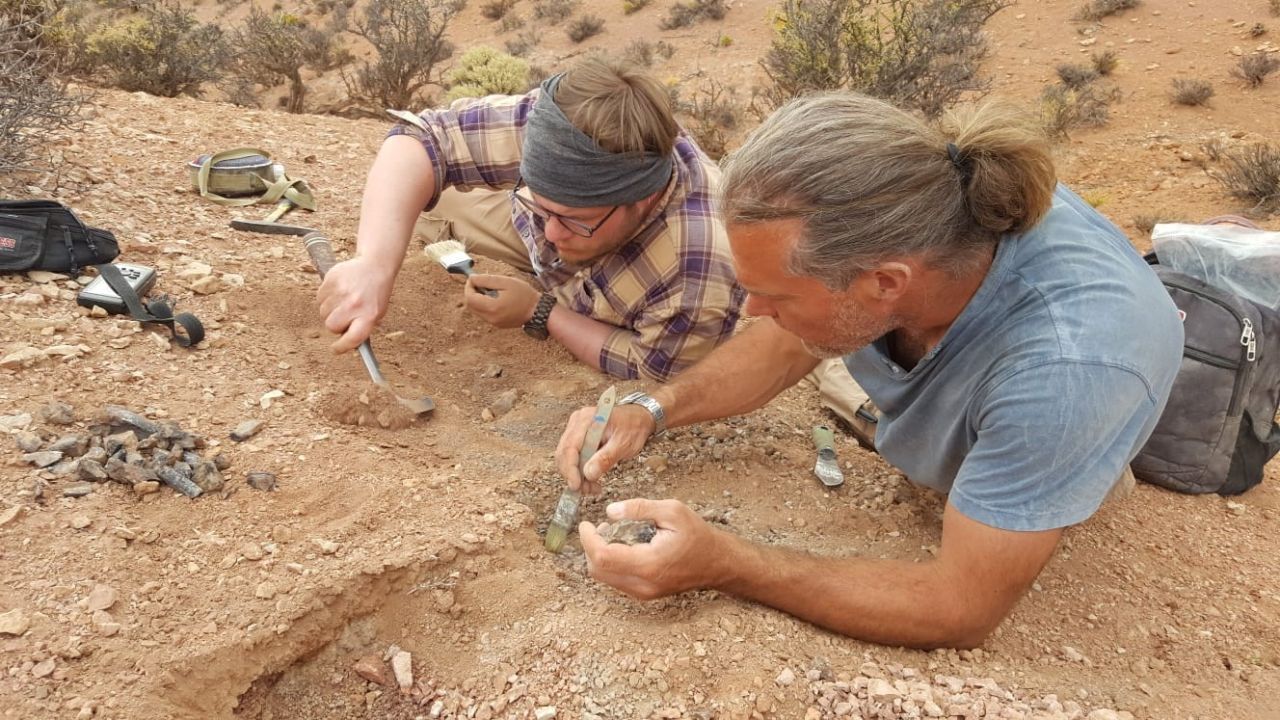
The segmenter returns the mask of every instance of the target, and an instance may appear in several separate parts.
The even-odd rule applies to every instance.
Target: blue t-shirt
[[[1009,530],[1032,531],[1064,527],[1083,521],[1096,511],[1119,476],[1151,433],[1165,405],[1182,357],[1183,329],[1174,304],[1155,275],[1119,230],[1064,186],[1058,186],[1051,211],[1030,232],[1002,239],[984,282],[939,343],[909,373],[892,361],[882,339],[844,359],[849,371],[881,411],[875,439],[878,452],[914,482],[943,492],[960,513],[983,524]]]

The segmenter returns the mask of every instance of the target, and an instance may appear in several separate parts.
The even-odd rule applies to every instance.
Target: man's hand
[[[720,535],[683,503],[675,500],[651,501],[642,498],[609,504],[606,511],[610,520],[653,520],[657,526],[657,534],[649,543],[631,546],[605,543],[591,522],[581,522],[579,530],[591,577],[637,599],[648,600],[716,584],[720,574],[717,564],[726,554],[719,549]]]
[[[591,496],[600,492],[602,475],[621,461],[637,455],[655,430],[654,420],[647,410],[637,405],[623,405],[614,408],[602,437],[601,446],[581,470],[578,466],[582,445],[596,411],[594,406],[581,408],[572,414],[556,450],[557,467],[571,488]]]
[[[467,309],[495,327],[502,328],[519,328],[531,319],[537,306],[541,293],[522,280],[505,276],[477,274],[469,277],[464,288],[464,302]],[[482,293],[486,289],[497,290],[497,297],[491,297]]]
[[[321,314],[328,330],[341,336],[331,345],[335,353],[350,351],[370,336],[373,329],[385,314],[394,284],[394,268],[389,271],[369,258],[357,256],[349,260],[338,263],[326,274],[317,293]]]

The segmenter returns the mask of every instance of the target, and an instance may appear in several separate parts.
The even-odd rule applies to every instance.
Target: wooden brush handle
[[[322,279],[336,263],[332,247],[328,238],[320,232],[312,232],[303,237],[304,246],[315,268],[320,275]]]

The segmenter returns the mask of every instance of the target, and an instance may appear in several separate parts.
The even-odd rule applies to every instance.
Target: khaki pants
[[[854,429],[855,435],[868,434],[870,440],[863,445],[874,445],[874,425],[867,427],[867,423],[857,416],[857,410],[869,401],[868,396],[850,375],[842,360],[838,359],[822,360],[818,365],[805,379],[817,387],[823,407],[832,411]],[[1126,466],[1104,500],[1104,504],[1127,497],[1133,492],[1136,482],[1130,466]]]
[[[479,189],[463,192],[447,187],[441,194],[440,200],[430,213],[421,215],[415,225],[415,233],[427,244],[441,240],[454,239],[463,243],[470,253],[499,261],[525,273],[533,273],[533,268],[527,248],[517,233],[512,223],[510,194],[506,191],[496,191]]]

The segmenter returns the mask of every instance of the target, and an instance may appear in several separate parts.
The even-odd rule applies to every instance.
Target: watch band
[[[557,301],[556,296],[549,292],[543,292],[532,316],[523,326],[524,332],[531,337],[540,340],[546,340],[549,336],[547,325],[551,312]]]
[[[616,405],[636,404],[646,409],[654,419],[655,425],[655,431],[651,437],[657,438],[665,434],[667,430],[664,410],[661,404],[651,396],[643,392],[634,392],[620,399]]]

